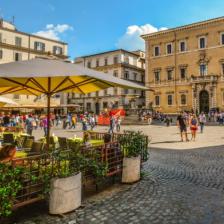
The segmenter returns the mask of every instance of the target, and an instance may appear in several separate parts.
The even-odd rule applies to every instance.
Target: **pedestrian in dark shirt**
[[[177,126],[178,126],[180,130],[181,140],[183,143],[183,133],[185,136],[186,141],[189,141],[187,134],[187,121],[183,114],[183,112],[182,112],[178,115],[177,120]]]

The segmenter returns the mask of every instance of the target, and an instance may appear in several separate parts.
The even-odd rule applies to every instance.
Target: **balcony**
[[[191,83],[204,83],[217,82],[218,80],[218,76],[216,75],[207,75],[203,76],[191,76]]]

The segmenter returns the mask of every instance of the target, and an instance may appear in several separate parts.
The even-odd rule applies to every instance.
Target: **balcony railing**
[[[218,80],[218,76],[216,75],[207,75],[203,76],[192,76],[191,79],[191,83],[202,83],[213,82],[217,82]]]

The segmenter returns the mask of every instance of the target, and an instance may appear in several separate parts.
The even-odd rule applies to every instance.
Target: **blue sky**
[[[146,32],[151,32],[164,27],[169,28],[212,18],[224,15],[224,2],[221,0],[181,0],[177,1],[157,0],[67,0],[0,0],[0,15],[5,19],[11,21],[13,16],[15,17],[15,23],[18,29],[25,32],[36,33],[54,38],[59,38],[63,41],[69,43],[69,55],[72,59],[78,56],[89,54],[120,48],[125,48],[129,50],[134,50],[145,46],[138,36]]]

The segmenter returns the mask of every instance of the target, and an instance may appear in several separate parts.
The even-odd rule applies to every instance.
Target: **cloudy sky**
[[[144,49],[144,42],[139,36],[143,34],[190,23],[217,17],[224,15],[224,2],[221,0],[178,0],[106,0],[19,0],[0,0],[0,16],[9,21],[12,21],[13,15],[17,29],[23,31],[54,39],[61,40],[69,44],[69,55],[71,59],[78,56],[116,49],[117,48],[123,48],[129,50]]]

